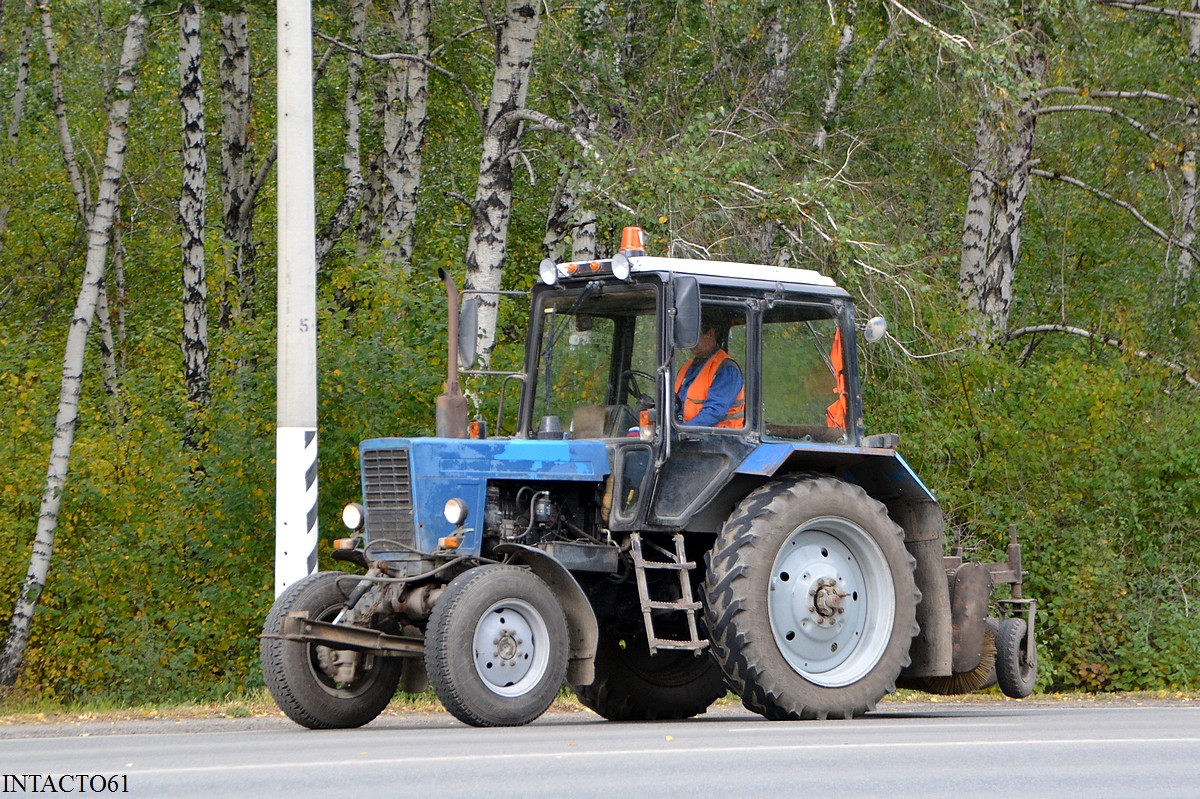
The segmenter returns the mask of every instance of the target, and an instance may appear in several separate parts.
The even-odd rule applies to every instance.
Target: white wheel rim
[[[497,695],[505,697],[517,697],[530,692],[541,682],[549,667],[549,632],[542,615],[529,603],[518,599],[506,599],[492,605],[480,618],[473,637],[473,657],[475,668],[484,686]]]
[[[871,535],[850,520],[834,517],[815,518],[795,530],[785,541],[776,556],[769,576],[768,607],[771,629],[779,650],[793,670],[815,685],[832,688],[847,686],[867,676],[880,660],[892,635],[896,611],[895,587],[885,555]]]

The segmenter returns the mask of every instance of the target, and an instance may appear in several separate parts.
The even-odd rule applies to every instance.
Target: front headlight
[[[457,527],[465,521],[468,515],[468,507],[466,502],[459,498],[451,498],[446,503],[444,509],[444,516],[449,523]]]
[[[362,524],[364,516],[364,509],[359,503],[350,503],[343,508],[342,515],[342,520],[345,526],[351,530],[358,530]]]

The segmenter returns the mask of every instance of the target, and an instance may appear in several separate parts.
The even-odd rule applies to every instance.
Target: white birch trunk
[[[764,44],[770,65],[762,83],[761,101],[767,113],[763,115],[764,125],[773,124],[773,116],[783,108],[790,83],[791,60],[795,50],[790,33],[786,28],[781,12],[776,10],[767,22]],[[768,218],[752,229],[752,242],[756,250],[762,254],[758,257],[765,262],[769,261],[782,265],[788,264],[791,257],[790,250],[776,247],[776,240],[779,230],[779,223],[774,218]],[[816,164],[810,163],[810,169]]]
[[[318,264],[324,261],[342,234],[350,227],[355,213],[362,201],[365,188],[361,162],[360,130],[361,126],[361,91],[363,59],[361,52],[351,51],[348,63],[348,71],[344,111],[346,122],[346,148],[342,163],[346,171],[346,187],[339,205],[316,240],[316,256]],[[356,48],[361,48],[366,25],[367,0],[351,0],[352,30],[351,41]]]
[[[63,85],[62,74],[49,5],[42,3],[39,7],[44,42],[51,71],[51,82],[57,128],[64,162],[76,201],[76,206],[83,230],[89,230],[94,210],[91,203],[90,192],[79,164],[68,122],[68,113]],[[118,372],[114,342],[106,303],[102,303],[96,316],[96,322],[101,332],[101,344],[100,348],[106,391],[115,399],[117,392]],[[119,423],[119,415],[114,414],[113,421]]]
[[[1200,115],[1195,106],[1190,106],[1187,113],[1186,124],[1190,134],[1187,139],[1189,143],[1181,158],[1181,170],[1184,187],[1181,198],[1179,216],[1179,238],[1181,246],[1175,267],[1174,284],[1174,301],[1177,307],[1187,301],[1195,264],[1195,260],[1190,249],[1195,242],[1197,190],[1197,174],[1196,143],[1200,128]],[[1189,62],[1195,67],[1200,61],[1200,20],[1192,18],[1188,24],[1188,38]],[[1191,7],[1192,12],[1200,12],[1200,0],[1192,0]]]
[[[548,208],[546,227],[543,239],[543,251],[546,257],[556,262],[562,261],[571,216],[574,212],[576,203],[568,185],[572,175],[574,163],[561,172]]]
[[[365,259],[373,252],[380,226],[384,191],[383,166],[384,155],[380,150],[369,155],[367,171],[364,177],[364,195],[359,216],[357,235],[358,240],[356,252],[360,259]]]
[[[484,118],[484,132],[476,194],[471,207],[471,228],[468,240],[466,289],[494,292],[500,289],[512,204],[512,159],[518,139],[518,122],[510,115],[525,106],[535,40],[540,22],[541,3],[536,0],[508,0],[504,22],[499,31],[496,49],[496,66],[490,99]],[[497,313],[497,296],[490,294],[479,295],[479,353],[481,364],[489,364],[495,340]]]
[[[116,348],[111,325],[107,287],[102,285],[98,293],[95,316],[100,337],[100,350],[102,358],[103,373],[102,378],[105,392],[111,400],[115,401],[119,394],[119,378],[116,361]],[[118,424],[122,421],[117,404],[113,402],[113,423]]]
[[[605,46],[606,40],[604,33],[610,12],[606,1],[599,0],[581,15],[582,38],[587,44],[580,54],[581,61],[585,66],[585,73],[579,77],[582,98],[593,98],[593,102],[600,104],[603,93],[601,76],[615,72],[617,66],[613,61],[613,49]],[[595,195],[594,187],[579,178],[579,169],[573,169],[568,181],[564,199],[574,210],[571,231],[571,261],[591,261],[601,256],[595,208],[579,199]],[[579,102],[572,113],[572,122],[587,140],[594,140],[602,125],[600,114]],[[612,103],[605,103],[610,110],[614,107]]]
[[[771,60],[771,64],[763,81],[763,94],[764,100],[772,110],[776,110],[779,102],[789,87],[790,62],[793,49],[790,36],[785,29],[779,13],[774,13],[768,21],[765,39],[765,48]]]
[[[596,213],[579,198],[594,195],[592,188],[582,180],[580,160],[576,158],[564,169],[549,207],[543,245],[546,256],[556,261],[561,261],[567,238],[571,243],[570,261],[590,261],[599,257]],[[611,62],[613,49],[606,45],[605,30],[609,9],[606,0],[596,0],[578,10],[579,39],[586,44],[576,50],[575,59],[581,66],[571,116],[573,127],[588,141],[593,140],[602,125],[600,115],[588,104],[599,105],[606,102],[602,97],[602,76],[616,68]]]
[[[819,156],[823,153],[828,137],[828,126],[837,114],[840,94],[844,79],[846,61],[850,48],[854,42],[857,8],[856,0],[850,0],[846,12],[846,19],[842,27],[842,32],[835,55],[833,73],[823,103],[819,128],[813,140],[812,147]]]
[[[396,0],[391,12],[393,24],[399,35],[403,51],[424,61],[404,59],[389,64],[384,99],[384,175],[380,234],[386,259],[407,270],[411,263],[422,157],[428,111],[428,60],[430,49],[431,0]]]
[[[44,2],[39,5],[44,45],[50,70],[52,95],[57,129],[70,184],[76,200],[78,213],[86,226],[90,211],[90,193],[79,168],[72,136],[68,125],[67,110],[61,67],[55,34],[53,29],[51,11],[49,2]]]
[[[993,208],[999,164],[998,154],[999,140],[995,127],[999,106],[989,95],[978,113],[973,157],[969,169],[969,187],[963,234],[959,281],[960,294],[967,308],[977,312],[980,308],[986,267],[991,246]],[[981,336],[983,331],[974,331]]]
[[[583,98],[593,98],[593,102],[600,104],[603,93],[601,76],[615,72],[614,49],[607,47],[604,33],[610,13],[607,2],[599,0],[581,15],[582,39],[589,44],[580,53],[581,62],[585,65],[584,74],[580,76],[580,91]],[[574,209],[571,230],[571,261],[589,261],[601,257],[601,244],[598,238],[597,216],[594,207],[580,199],[595,195],[594,187],[580,179],[580,169],[571,170],[564,194],[565,203]],[[579,102],[573,111],[572,122],[587,140],[594,140],[602,125],[600,114]],[[612,103],[604,103],[610,111],[616,106]]]
[[[221,131],[221,180],[226,269],[219,314],[219,326],[227,330],[236,318],[252,318],[253,312],[252,301],[256,279],[253,262],[255,253],[253,237],[254,175],[250,149],[251,103],[251,55],[246,11],[222,14],[220,22],[220,52],[219,73],[222,118]]]
[[[205,237],[205,219],[207,184],[207,165],[203,85],[201,65],[201,11],[197,3],[189,0],[180,4],[178,15],[181,125],[183,156],[183,173],[179,203],[181,229],[183,310],[182,353],[186,397],[193,409],[206,406],[209,400],[210,384]],[[196,446],[195,418],[189,421],[185,439],[190,446]]]
[[[110,272],[105,281],[105,295],[111,318],[111,330],[114,343],[116,373],[120,375],[126,371],[126,352],[127,330],[125,311],[126,304],[125,293],[125,276],[124,261],[126,252],[119,205],[115,210],[111,247]]]
[[[1000,135],[1001,121],[996,113],[997,105],[990,105],[982,110],[976,134],[976,149],[971,168],[970,188],[963,235],[963,251],[960,269],[960,292],[974,320],[972,334],[977,340],[990,341],[1007,330],[1013,299],[1013,283],[1020,254],[1021,232],[1032,167],[1038,102],[1037,89],[1045,72],[1045,56],[1036,50],[1022,58],[1021,73],[1032,87],[1008,128],[1012,131],[1007,140]]]
[[[15,174],[19,161],[18,149],[20,130],[24,120],[25,102],[29,80],[30,58],[33,27],[33,6],[31,0],[26,0],[25,17],[18,53],[16,81],[10,107],[11,111],[5,142],[9,174]],[[5,202],[0,208],[0,252],[3,249],[8,217],[11,206]]]
[[[108,242],[118,201],[118,191],[123,172],[129,110],[137,62],[140,57],[147,20],[140,12],[132,16],[127,24],[118,77],[110,110],[106,152],[99,194],[88,230],[87,254],[81,290],[69,329],[64,355],[60,396],[45,488],[43,493],[30,565],[16,601],[4,647],[0,654],[0,686],[9,687],[16,683],[24,657],[34,613],[48,576],[58,519],[78,417],[86,339],[103,284]]]

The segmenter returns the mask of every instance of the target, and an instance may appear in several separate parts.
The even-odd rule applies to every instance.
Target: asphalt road
[[[853,721],[780,723],[764,721],[737,707],[721,707],[697,719],[681,722],[622,724],[604,722],[588,712],[552,713],[526,728],[480,730],[467,727],[442,714],[387,715],[358,730],[312,732],[278,718],[0,726],[0,795],[46,795],[45,774],[56,780],[54,794],[96,794],[99,786],[137,797],[475,797],[686,798],[713,797],[978,797],[1200,797],[1200,707],[1193,703],[1157,703],[1147,706],[999,702],[884,704],[881,711]],[[8,775],[44,775],[37,780],[25,776],[24,789]]]

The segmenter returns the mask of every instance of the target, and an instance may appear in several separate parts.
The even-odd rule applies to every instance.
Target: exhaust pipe
[[[436,400],[435,425],[435,436],[449,438],[468,438],[467,409],[467,401],[460,389],[458,378],[458,364],[459,360],[458,343],[458,310],[459,292],[450,275],[443,269],[439,268],[439,275],[446,287],[448,298],[448,373],[445,390]]]

